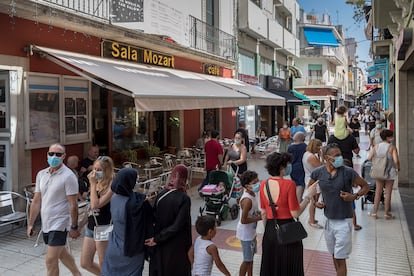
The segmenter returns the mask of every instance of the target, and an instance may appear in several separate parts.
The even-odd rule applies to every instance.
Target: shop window
[[[133,149],[146,148],[149,144],[149,112],[136,112],[134,102],[130,97],[117,93],[113,93],[113,99],[112,116],[113,120],[112,124],[113,134],[113,151],[121,153]],[[156,131],[161,127],[154,123],[153,130]]]
[[[78,142],[87,141],[89,137],[89,115],[89,97],[90,93],[89,82],[86,80],[78,78],[63,77],[63,83],[62,87],[64,96],[64,122],[65,143],[72,142]]]
[[[74,77],[55,75],[34,73],[30,73],[28,77],[27,86],[28,95],[25,98],[26,106],[29,107],[26,115],[26,144],[28,148],[43,148],[58,142],[63,144],[79,142],[86,142],[90,140],[90,125],[89,127],[90,115],[89,101],[90,95],[90,82],[79,77]]]

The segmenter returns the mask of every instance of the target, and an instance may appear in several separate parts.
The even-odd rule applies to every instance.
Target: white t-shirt
[[[254,240],[256,236],[256,232],[257,222],[255,222],[247,224],[242,224],[241,221],[242,208],[240,203],[240,215],[239,221],[237,227],[236,237],[241,240],[244,241],[249,241]],[[248,192],[244,191],[240,199],[241,203],[244,198],[249,198],[252,202],[252,207],[249,211],[248,214],[248,218],[257,217],[260,212],[258,206],[258,202],[257,198],[249,194]]]
[[[203,240],[200,235],[199,237],[197,237],[194,243],[194,262],[193,266],[192,275],[203,276],[210,276],[211,274],[213,263],[213,257],[207,251],[207,247],[213,244],[215,244],[210,240]]]
[[[36,177],[36,185],[35,192],[40,192],[41,196],[41,211],[42,231],[47,234],[50,231],[62,231],[69,230],[71,222],[70,219],[70,205],[67,196],[78,194],[79,188],[77,178],[70,169],[63,164],[60,169],[52,174],[51,175],[48,168],[39,171]]]

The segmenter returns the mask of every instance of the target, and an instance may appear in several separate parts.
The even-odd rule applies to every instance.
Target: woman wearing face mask
[[[393,131],[387,129],[383,129],[380,134],[383,141],[374,147],[373,147],[367,159],[370,160],[376,155],[383,156],[387,156],[388,160],[386,169],[389,173],[388,178],[383,180],[376,179],[376,191],[374,201],[374,205],[372,210],[369,215],[375,218],[377,217],[377,212],[379,204],[381,200],[382,193],[379,191],[383,191],[385,186],[384,207],[385,211],[384,218],[387,219],[391,219],[394,217],[390,212],[390,204],[393,185],[396,178],[397,174],[400,169],[400,165],[398,153],[397,149],[392,143],[394,136]]]
[[[262,181],[260,187],[260,205],[263,223],[265,227],[262,244],[262,258],[260,275],[273,275],[271,276],[284,275],[300,276],[304,275],[303,256],[303,246],[302,241],[286,244],[281,244],[278,242],[273,213],[270,204],[269,193],[276,207],[276,217],[279,225],[291,222],[300,216],[310,202],[310,197],[314,196],[316,192],[316,185],[309,187],[308,194],[299,205],[296,195],[296,186],[294,181],[284,178],[292,172],[291,160],[291,156],[288,152],[282,154],[275,152],[266,157],[266,168],[271,177],[267,180]]]
[[[287,152],[288,146],[290,145],[291,141],[291,132],[289,127],[287,121],[284,121],[283,126],[279,131],[278,140],[280,146],[279,147],[279,151],[280,153]]]
[[[382,140],[380,134],[381,132],[384,128],[384,123],[382,119],[377,119],[376,122],[375,128],[372,129],[370,133],[370,146],[371,148],[378,144],[382,142]]]
[[[107,156],[100,156],[93,162],[93,170],[88,175],[90,186],[90,202],[91,212],[89,216],[82,247],[81,256],[81,267],[96,275],[101,275],[101,271],[104,259],[105,252],[108,242],[106,241],[95,241],[93,235],[96,222],[100,225],[107,225],[111,223],[110,202],[113,193],[110,188],[114,177],[114,167],[112,159]],[[96,251],[98,255],[99,264],[94,262],[94,257]]]
[[[241,185],[244,187],[244,191],[240,199],[240,218],[237,227],[236,237],[241,241],[243,256],[243,261],[240,267],[239,275],[253,275],[253,258],[257,248],[256,233],[257,222],[261,220],[260,212],[258,206],[258,201],[256,197],[256,193],[259,192],[260,184],[258,181],[258,176],[256,172],[247,170],[240,176]]]
[[[236,172],[237,170],[237,165],[238,167],[238,173],[239,175],[246,171],[247,169],[247,150],[246,146],[242,143],[242,134],[239,132],[237,132],[234,137],[234,139],[233,143],[229,149],[224,161],[224,166],[227,167],[227,165],[231,165],[234,171]]]

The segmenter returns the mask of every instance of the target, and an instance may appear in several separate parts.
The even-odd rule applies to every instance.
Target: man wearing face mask
[[[325,227],[325,238],[328,250],[332,255],[335,268],[338,275],[347,275],[346,259],[348,258],[351,252],[352,246],[353,213],[352,202],[368,192],[369,187],[366,181],[358,175],[356,171],[351,168],[344,166],[341,150],[337,144],[328,144],[323,151],[326,164],[314,170],[311,174],[311,178],[308,185],[311,186],[318,180],[319,185],[324,201],[316,203],[317,208],[324,208],[324,214],[327,219]],[[361,189],[356,193],[352,194],[352,187],[357,187],[358,185]]]
[[[78,183],[76,177],[70,169],[63,164],[65,156],[65,147],[60,144],[54,144],[49,147],[47,155],[47,160],[49,167],[38,172],[36,179],[36,186],[33,200],[30,207],[30,215],[27,227],[27,235],[29,238],[35,235],[34,228],[34,224],[39,212],[41,212],[43,237],[44,241],[47,246],[46,261],[47,275],[59,275],[59,259],[70,270],[73,275],[81,275],[79,270],[76,265],[73,257],[65,246],[68,233],[71,238],[76,239],[80,234],[78,228],[78,207],[77,203],[78,187]]]
[[[333,143],[338,145],[341,151],[343,158],[349,160],[353,167],[353,163],[352,161],[353,157],[353,153],[354,153],[359,156],[360,149],[358,143],[356,139],[353,135],[349,135],[344,139],[339,139],[337,138],[333,135],[331,135],[328,140],[328,145]]]
[[[258,180],[258,176],[256,172],[247,170],[240,176],[241,185],[244,187],[244,191],[240,199],[240,218],[237,227],[236,237],[241,240],[243,255],[243,261],[240,267],[239,275],[253,275],[253,259],[257,249],[256,232],[257,222],[261,220],[261,215],[256,195],[260,189],[260,183]]]
[[[321,117],[320,116],[317,120],[317,122],[314,126],[312,131],[310,135],[310,138],[312,138],[312,135],[315,134],[314,138],[317,139],[319,139],[323,144],[323,146],[327,142],[329,135],[328,129],[325,123],[324,124],[324,119]]]

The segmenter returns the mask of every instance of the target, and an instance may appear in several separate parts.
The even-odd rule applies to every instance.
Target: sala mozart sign
[[[141,48],[116,42],[108,41],[103,41],[102,48],[102,53],[103,57],[113,58],[129,62],[134,62],[147,64],[154,65],[171,68],[174,68],[174,56],[171,56],[156,52],[155,52],[150,49]]]

